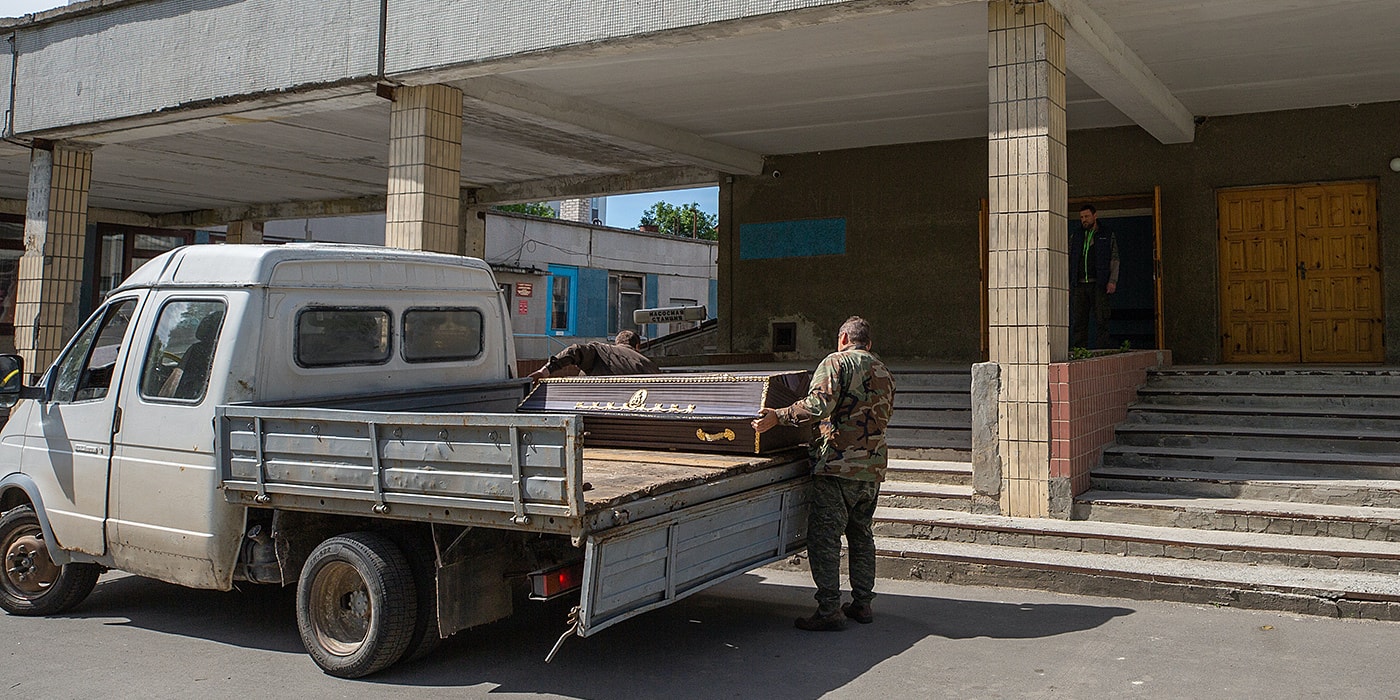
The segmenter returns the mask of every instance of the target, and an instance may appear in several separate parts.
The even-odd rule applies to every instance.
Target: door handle
[[[1297,268],[1298,274],[1300,279],[1306,279],[1307,268],[1304,262],[1300,261],[1297,264]]]

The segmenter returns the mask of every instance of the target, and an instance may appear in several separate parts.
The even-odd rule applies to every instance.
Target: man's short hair
[[[850,343],[861,346],[866,347],[870,346],[871,335],[871,331],[869,322],[858,316],[851,316],[841,326],[839,333],[845,335]]]
[[[1080,207],[1079,211],[1081,212],[1086,210],[1092,213],[1096,214],[1097,212],[1096,208],[1093,204],[1085,203]]]
[[[628,330],[623,330],[618,332],[615,338],[615,343],[621,345],[628,345],[634,349],[638,349],[640,344],[640,338],[634,331]]]

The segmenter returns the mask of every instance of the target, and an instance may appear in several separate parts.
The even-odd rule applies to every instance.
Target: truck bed
[[[411,413],[300,407],[222,406],[218,408],[218,457],[227,500],[244,505],[566,534],[578,540],[591,533],[805,476],[810,468],[801,448],[767,455],[722,455],[627,449],[582,449],[582,423],[576,416],[475,413]]]

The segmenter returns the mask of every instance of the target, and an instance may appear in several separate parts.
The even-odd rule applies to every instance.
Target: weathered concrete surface
[[[1000,498],[1003,469],[998,445],[998,427],[1000,384],[1000,367],[998,363],[987,362],[972,365],[972,379],[973,449],[972,453],[973,471],[973,497],[971,509],[974,514],[1000,514]]]
[[[1173,603],[1160,603],[880,579],[875,622],[836,633],[810,634],[792,629],[792,619],[810,611],[812,587],[807,574],[764,569],[583,640],[569,640],[551,665],[542,661],[562,623],[564,609],[528,607],[515,618],[455,637],[429,658],[356,682],[323,676],[300,649],[288,595],[272,592],[222,593],[188,590],[137,578],[108,575],[91,598],[70,615],[52,619],[0,617],[0,689],[15,697],[109,697],[114,694],[152,698],[342,697],[351,698],[718,698],[903,698],[1288,697],[1395,698],[1400,674],[1393,661],[1394,623],[1302,617]]]

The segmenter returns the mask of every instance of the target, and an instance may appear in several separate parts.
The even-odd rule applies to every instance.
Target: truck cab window
[[[407,310],[403,315],[403,358],[409,362],[438,362],[473,359],[483,351],[482,335],[483,317],[479,310],[446,308],[426,309]]]
[[[197,401],[203,399],[208,387],[215,349],[226,312],[224,302],[216,300],[176,300],[168,303],[161,309],[143,367],[139,393],[145,398]]]
[[[302,311],[297,317],[295,344],[296,362],[303,367],[320,367],[385,363],[391,355],[390,330],[390,315],[387,310],[359,308],[310,308]]]
[[[136,303],[134,299],[126,299],[113,303],[98,313],[78,335],[60,361],[55,374],[55,381],[50,400],[66,403],[101,399],[106,396],[111,383],[114,367],[120,355],[121,345],[134,312]]]

